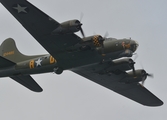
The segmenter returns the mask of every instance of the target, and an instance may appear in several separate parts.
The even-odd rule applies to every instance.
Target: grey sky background
[[[68,120],[107,120],[111,119],[116,120],[157,120],[166,119],[167,117],[166,110],[167,112],[167,81],[166,77],[167,71],[167,59],[166,55],[167,47],[167,23],[166,25],[167,17],[167,0],[105,0],[102,1],[90,0],[28,0],[33,4],[59,22],[63,22],[72,19],[80,19],[80,14],[84,12],[84,16],[82,20],[83,26],[86,36],[94,34],[101,34],[102,36],[107,32],[109,33],[109,37],[120,38],[131,38],[139,42],[139,47],[137,51],[139,57],[136,59],[136,68],[143,68],[148,72],[154,74],[154,79],[148,78],[145,83],[145,87],[157,96],[164,101],[164,105],[160,107],[148,107],[141,105],[111,91],[84,78],[69,71],[65,71],[60,75],[50,73],[32,76],[40,85],[44,90],[42,93],[35,93],[30,91],[9,78],[0,78],[0,119],[3,120]],[[0,43],[2,43],[6,38],[11,37],[15,40],[19,50],[23,53],[28,55],[37,54],[43,54],[47,53],[25,29],[20,24],[0,3]],[[80,32],[76,34],[80,36]]]

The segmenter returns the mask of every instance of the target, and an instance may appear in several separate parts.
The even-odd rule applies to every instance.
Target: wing
[[[43,90],[42,89],[35,81],[30,75],[20,75],[16,76],[10,77],[11,78],[22,85],[31,90],[35,92],[42,92]]]
[[[67,34],[53,35],[51,34],[60,24],[56,21],[44,13],[26,0],[0,0],[0,1],[5,8],[19,21],[22,25],[38,42],[55,58],[60,61],[62,62],[57,63],[61,66],[65,66],[66,63],[67,65],[66,59],[65,61],[66,55],[67,57],[71,57],[73,56],[67,56],[67,52],[65,54],[64,52],[65,50],[74,45],[78,43],[81,39],[81,38],[74,34]]]
[[[163,104],[163,102],[149,91],[144,87],[141,84],[137,83],[133,83],[129,84],[121,83],[118,81],[126,77],[127,73],[123,72],[120,72],[119,76],[114,73],[105,74],[101,74],[94,69],[99,68],[102,66],[97,64],[98,65],[94,65],[80,68],[76,69],[73,69],[72,71],[84,77],[109,89],[114,91],[115,92],[124,96],[141,104],[148,106],[159,106]]]

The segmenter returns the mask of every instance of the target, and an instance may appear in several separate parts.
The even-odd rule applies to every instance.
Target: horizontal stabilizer
[[[11,78],[17,82],[21,84],[31,90],[35,92],[42,92],[43,90],[36,82],[30,75],[18,75],[20,76],[9,77]]]
[[[0,70],[2,68],[14,66],[16,64],[13,62],[8,60],[1,56],[0,57]]]

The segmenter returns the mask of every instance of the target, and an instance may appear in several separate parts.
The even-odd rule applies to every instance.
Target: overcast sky
[[[35,93],[25,88],[9,78],[0,78],[0,119],[3,120],[76,120],[139,120],[157,120],[166,119],[167,117],[166,110],[167,112],[167,81],[166,77],[167,71],[167,26],[167,0],[105,0],[101,1],[93,0],[28,0],[33,4],[59,22],[61,22],[72,19],[80,19],[81,12],[85,14],[82,20],[83,26],[86,36],[94,34],[101,34],[102,36],[107,32],[109,33],[109,37],[120,38],[131,38],[139,42],[139,47],[137,51],[138,55],[136,68],[143,68],[148,72],[154,74],[154,79],[148,78],[144,85],[147,88],[162,100],[164,101],[164,105],[159,107],[148,107],[141,105],[111,91],[84,78],[69,71],[65,71],[60,75],[50,73],[38,75],[33,75],[34,78],[44,90],[42,93]],[[0,3],[0,44],[8,37],[15,39],[18,49],[23,53],[28,55],[37,54],[43,54],[48,53],[37,42],[20,24]],[[80,36],[80,32],[76,34]]]

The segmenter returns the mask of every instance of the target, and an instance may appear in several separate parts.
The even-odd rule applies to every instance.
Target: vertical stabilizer
[[[42,55],[34,56],[28,56],[24,55],[20,52],[19,51],[16,46],[15,41],[11,38],[6,39],[1,45],[0,48],[0,56],[1,56],[15,63],[21,62],[27,60],[33,59],[34,58],[39,57]]]

